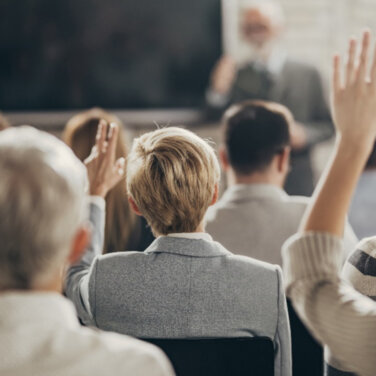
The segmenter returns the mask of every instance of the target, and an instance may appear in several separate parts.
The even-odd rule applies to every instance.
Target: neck
[[[63,275],[64,271],[63,270],[59,270],[53,274],[52,278],[51,278],[47,280],[36,284],[33,288],[34,291],[45,292],[56,292],[60,294],[62,293],[63,287],[62,289],[63,283]]]
[[[238,184],[271,184],[283,189],[284,178],[278,174],[273,174],[275,173],[269,171],[261,172],[253,172],[255,173],[245,175],[236,173],[232,168],[227,171],[227,185],[232,186]]]
[[[205,228],[204,221],[202,221],[199,226],[198,226],[194,232],[197,233],[205,232]]]

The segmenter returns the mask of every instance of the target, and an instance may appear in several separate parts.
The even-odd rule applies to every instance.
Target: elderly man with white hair
[[[313,190],[313,173],[310,160],[310,151],[314,145],[332,136],[333,130],[321,80],[318,70],[310,64],[290,58],[281,45],[281,38],[285,29],[285,19],[283,10],[278,2],[269,0],[253,1],[241,2],[239,24],[240,36],[246,45],[251,59],[243,63],[238,62],[233,56],[225,55],[219,60],[213,70],[207,95],[208,104],[214,115],[221,115],[223,111],[228,105],[250,99],[267,100],[285,105],[293,114],[296,121],[291,126],[292,154],[291,162],[292,168],[285,185],[288,194],[310,196]]]
[[[166,376],[174,374],[165,356],[157,348],[132,338],[112,333],[104,333],[81,327],[72,304],[60,294],[66,265],[77,260],[85,249],[90,233],[86,221],[86,190],[88,185],[86,168],[62,142],[52,136],[29,127],[7,129],[0,134],[0,240],[0,375],[5,376],[28,375],[32,376],[109,375],[155,375]],[[91,193],[106,191],[119,181],[123,173],[121,160],[115,162],[114,147],[118,130],[113,127],[108,140],[98,139],[98,151],[88,164]]]

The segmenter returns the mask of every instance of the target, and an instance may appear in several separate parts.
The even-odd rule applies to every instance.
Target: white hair
[[[279,1],[272,0],[242,0],[240,3],[240,10],[245,11],[251,9],[255,9],[259,10],[262,14],[266,16],[270,19],[274,26],[281,27],[285,25],[285,17],[283,9]]]
[[[27,126],[4,130],[0,134],[0,211],[1,215],[0,226],[0,290],[13,289],[31,289],[35,286],[47,282],[63,263],[68,255],[70,245],[75,234],[85,218],[85,198],[87,186],[87,174],[84,166],[67,146],[55,137]]]

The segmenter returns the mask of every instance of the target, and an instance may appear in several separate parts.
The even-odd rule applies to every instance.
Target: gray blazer
[[[206,217],[206,230],[216,240],[235,253],[255,258],[263,261],[282,266],[281,248],[284,242],[297,231],[310,199],[302,196],[290,196],[277,186],[270,184],[243,184],[229,187],[218,202],[208,210]],[[346,256],[355,248],[358,240],[350,225],[347,222],[344,235],[344,245]]]
[[[101,256],[103,240],[104,213],[98,206],[91,204],[91,218],[94,228],[94,236],[89,248],[80,262],[68,270],[65,292],[74,303],[83,323],[104,329],[137,337],[174,338],[266,336],[273,340],[275,345],[275,375],[291,375],[291,346],[288,316],[280,268],[247,257],[234,255],[218,243],[211,240],[170,237],[158,237],[144,253],[138,252],[115,253]]]

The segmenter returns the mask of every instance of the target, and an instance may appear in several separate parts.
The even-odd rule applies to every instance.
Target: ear
[[[131,196],[129,196],[128,199],[128,201],[130,205],[131,209],[136,215],[141,216],[142,216],[142,214],[139,209],[137,205]]]
[[[290,156],[291,148],[288,146],[283,149],[283,151],[277,156],[278,160],[277,164],[278,172],[279,172],[283,174],[287,174],[289,170],[290,160]]]
[[[68,257],[68,263],[71,265],[75,263],[81,258],[87,247],[91,236],[91,231],[90,226],[91,225],[88,224],[81,226],[79,230],[77,231],[72,243],[71,250],[71,251]]]
[[[228,159],[228,155],[225,147],[223,146],[225,145],[221,145],[219,148],[219,158],[221,166],[223,171],[227,171],[230,167],[229,161]]]
[[[219,193],[219,185],[220,184],[216,183],[214,189],[213,197],[211,202],[210,206],[215,204],[217,202]]]

